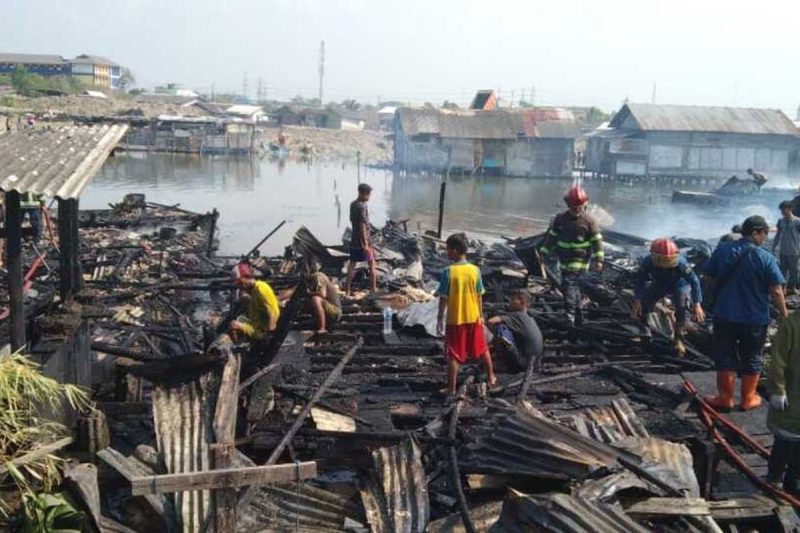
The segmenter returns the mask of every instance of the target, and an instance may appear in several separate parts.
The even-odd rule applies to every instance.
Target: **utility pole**
[[[257,103],[259,103],[263,102],[263,87],[262,78],[260,77],[258,78],[257,87]]]
[[[530,103],[532,107],[535,107],[536,96],[535,87],[534,85],[531,86],[530,95]]]
[[[319,58],[318,75],[319,73],[319,84],[318,95],[319,103],[320,107],[323,107],[323,80],[324,76],[325,56],[325,42],[326,41],[322,40],[320,45]]]
[[[511,99],[510,108],[513,108],[514,106],[515,92],[516,91],[512,90],[511,95]]]
[[[654,81],[652,89],[651,104],[655,104],[656,102],[656,97],[657,85]]]
[[[215,99],[215,84],[216,83],[212,82],[211,91],[211,100],[214,101]]]
[[[242,90],[242,95],[245,101],[247,101],[248,97],[248,74],[245,70],[243,77]]]

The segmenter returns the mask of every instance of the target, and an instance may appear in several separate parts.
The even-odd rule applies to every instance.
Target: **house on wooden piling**
[[[587,135],[586,170],[599,175],[631,177],[682,177],[719,178],[745,174],[748,167],[773,175],[787,175],[795,163],[798,145],[798,129],[781,110],[764,109],[644,104],[625,104],[606,126]]]
[[[394,161],[396,168],[409,172],[424,171],[443,171],[450,167],[453,172],[474,173],[486,173],[514,176],[570,176],[573,168],[574,139],[580,134],[578,125],[568,110],[554,109],[486,110],[482,109],[450,110],[427,108],[397,108],[395,124],[395,145]]]

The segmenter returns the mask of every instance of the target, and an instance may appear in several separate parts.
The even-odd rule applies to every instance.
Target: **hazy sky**
[[[781,108],[794,117],[800,100],[800,76],[797,29],[800,24],[800,2],[767,0],[745,2],[736,0],[402,0],[0,0],[0,51],[74,55],[85,52],[106,56],[132,69],[140,86],[148,87],[170,81],[203,91],[241,91],[246,71],[251,98],[261,77],[270,98],[287,99],[295,95],[316,96],[319,41],[326,41],[325,101],[350,97],[370,101],[394,99],[414,103],[468,100],[477,88],[499,88],[502,100],[519,99],[522,89],[527,99],[535,86],[536,103],[544,105],[595,105],[611,111],[627,97],[634,102],[650,102],[655,81],[657,103],[728,105]]]

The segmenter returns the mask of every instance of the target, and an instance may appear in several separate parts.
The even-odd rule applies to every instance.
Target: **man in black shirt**
[[[497,357],[502,359],[511,371],[520,372],[525,370],[532,360],[535,369],[540,365],[543,351],[543,339],[542,334],[535,320],[528,313],[528,308],[530,304],[530,295],[528,291],[521,289],[512,292],[509,301],[509,312],[489,319],[488,324],[493,329],[495,336],[495,345],[494,352]]]
[[[352,293],[351,286],[355,264],[359,262],[367,262],[369,266],[370,288],[373,293],[377,290],[377,282],[374,251],[370,244],[370,229],[368,209],[367,204],[370,198],[371,188],[368,184],[364,183],[358,185],[358,198],[350,204],[350,219],[352,228],[347,275],[345,287],[348,295]]]

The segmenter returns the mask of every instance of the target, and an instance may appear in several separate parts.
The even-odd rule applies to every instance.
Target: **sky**
[[[246,75],[248,97],[255,97],[259,78],[270,99],[286,100],[296,95],[313,97],[317,95],[320,41],[325,40],[324,101],[340,101],[351,97],[363,102],[395,100],[412,104],[450,100],[465,105],[477,89],[495,89],[506,104],[522,97],[539,105],[594,105],[611,112],[627,100],[659,103],[781,108],[794,118],[800,103],[797,27],[800,22],[800,3],[795,0],[748,2],[736,0],[401,0],[0,0],[0,51],[57,54],[69,57],[82,53],[106,56],[131,69],[142,88],[172,82],[203,92],[242,92]]]

